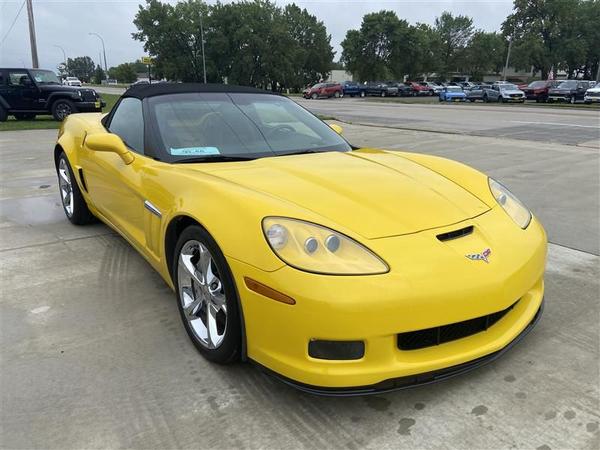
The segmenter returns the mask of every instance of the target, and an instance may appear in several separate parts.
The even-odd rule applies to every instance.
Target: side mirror
[[[334,124],[329,124],[330,128],[334,130],[334,131],[340,135],[342,135],[343,131],[343,129],[340,125]]]
[[[126,146],[119,136],[111,133],[95,133],[86,136],[85,141],[85,145],[91,150],[101,152],[112,152],[118,154],[124,162],[126,164],[131,164],[135,159],[132,153]]]

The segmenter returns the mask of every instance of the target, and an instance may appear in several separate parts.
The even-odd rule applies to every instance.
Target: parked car
[[[64,215],[75,227],[100,219],[111,226],[158,271],[138,280],[156,290],[152,301],[166,303],[173,294],[182,326],[194,346],[207,361],[223,364],[249,360],[303,391],[328,395],[363,395],[448,379],[497,359],[534,329],[543,311],[547,237],[541,223],[506,187],[484,174],[460,163],[427,154],[353,148],[340,135],[340,126],[329,126],[287,97],[249,87],[211,84],[155,84],[128,89],[108,115],[86,114],[75,120],[69,117],[48,158],[54,162]],[[76,283],[64,282],[64,298],[73,298],[86,290]],[[528,368],[516,363],[517,377],[528,377]],[[112,267],[119,276],[127,276],[125,264]],[[56,263],[73,263],[66,251]],[[128,361],[122,357],[114,362],[126,371]],[[109,337],[116,342],[128,337],[116,332]],[[256,374],[247,373],[243,383],[252,383]],[[187,354],[172,355],[174,360],[191,357]],[[166,285],[156,283],[160,276]]]
[[[433,91],[433,94],[438,95],[441,91],[443,88],[443,86],[437,83],[433,82],[421,82],[419,83],[423,86],[429,87],[428,88]]]
[[[406,82],[405,84],[411,88],[413,93],[413,95],[417,96],[426,95],[432,96],[434,92],[434,90],[425,84],[423,84],[419,82]]]
[[[538,80],[532,82],[528,85],[526,87],[520,88],[526,95],[526,99],[530,100],[534,100],[537,102],[543,102],[547,101],[549,89],[556,87],[562,82],[554,80]]]
[[[597,84],[593,87],[588,89],[585,94],[584,98],[584,102],[587,104],[596,103],[600,103],[600,85],[597,85]]]
[[[398,96],[398,88],[394,86],[388,85],[387,83],[379,82],[369,82],[366,87],[366,95],[383,97],[390,96]]]
[[[462,90],[468,90],[472,88],[472,87],[476,85],[475,83],[468,81],[463,81],[456,83],[464,89]]]
[[[484,101],[484,97],[483,99],[485,89],[490,89],[492,85],[482,84],[476,84],[469,89],[464,91],[466,95],[468,101],[473,102],[477,100]]]
[[[488,88],[484,88],[483,97],[483,102],[490,102],[494,101],[499,102],[517,102],[524,103],[525,99],[525,94],[523,91],[519,90],[517,86],[511,83],[505,82],[497,82]]]
[[[68,114],[79,112],[101,112],[105,104],[95,90],[88,88],[80,88],[62,85],[55,73],[49,70],[16,68],[0,68],[0,122],[7,119],[8,115],[12,115],[18,120],[32,120],[38,115],[52,115],[55,120],[62,121]]]
[[[466,101],[467,96],[463,90],[460,86],[445,86],[439,94],[439,102],[448,101],[462,101],[462,102]]]
[[[579,101],[584,101],[586,91],[590,88],[590,81],[586,80],[565,80],[556,87],[549,89],[548,94],[548,102],[552,102],[556,101],[561,102],[569,102],[573,104]]]
[[[319,83],[304,91],[304,97],[308,99],[327,98],[334,97],[339,98],[343,95],[343,91],[342,86],[338,83]]]
[[[353,97],[357,96],[364,97],[366,88],[365,86],[357,82],[351,81],[345,81],[341,83],[343,95]]]
[[[406,85],[404,82],[392,81],[387,81],[386,84],[391,87],[395,87],[398,89],[397,96],[407,97],[408,96],[413,96],[413,92],[411,87]]]
[[[63,80],[63,84],[67,86],[77,86],[81,87],[82,86],[82,82],[76,77],[67,77]]]
[[[131,84],[130,83],[130,87],[136,86],[139,85],[147,85],[151,84],[149,80],[138,80]]]

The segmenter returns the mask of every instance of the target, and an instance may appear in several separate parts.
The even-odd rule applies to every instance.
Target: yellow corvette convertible
[[[183,324],[194,345],[208,360],[224,363],[248,359],[288,383],[309,392],[337,395],[366,394],[428,383],[464,372],[498,357],[534,327],[542,311],[547,237],[540,223],[502,184],[460,163],[427,155],[353,147],[340,136],[341,128],[327,125],[288,98],[252,88],[219,85],[159,84],[129,88],[107,116],[95,113],[70,115],[61,127],[54,152],[61,198],[67,218],[77,226],[99,219],[121,234],[160,274],[176,294]]]

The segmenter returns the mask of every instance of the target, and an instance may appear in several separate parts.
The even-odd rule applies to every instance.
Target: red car
[[[316,99],[322,97],[328,98],[331,97],[340,98],[343,94],[343,89],[340,83],[318,83],[310,88],[306,89],[303,93],[304,98],[311,99]]]
[[[548,90],[559,85],[561,81],[543,80],[534,81],[525,87],[520,88],[525,94],[527,99],[532,100],[536,100],[536,102],[546,102],[548,98]]]
[[[411,87],[414,96],[421,95],[427,95],[431,96],[434,94],[434,90],[429,86],[425,84],[421,84],[420,82],[406,82],[405,84],[410,87]]]

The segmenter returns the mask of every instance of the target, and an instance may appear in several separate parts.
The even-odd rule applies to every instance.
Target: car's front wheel
[[[8,114],[5,108],[0,105],[0,122],[5,122],[7,119],[8,118]]]
[[[59,157],[57,165],[57,170],[59,190],[64,211],[69,221],[76,225],[84,225],[95,221],[95,218],[89,209],[84,199],[77,183],[66,154],[62,152]]]
[[[318,98],[318,94],[314,93],[310,96],[311,99],[316,100]]]
[[[238,303],[237,292],[231,272],[223,254],[214,240],[206,230],[195,224],[185,229],[179,237],[175,251],[175,266],[173,271],[179,310],[185,329],[196,348],[209,360],[223,364],[233,362],[239,358],[241,345],[241,324]]]
[[[67,99],[59,99],[54,102],[52,106],[52,114],[55,120],[59,121],[63,121],[67,116],[78,111],[74,103]]]

